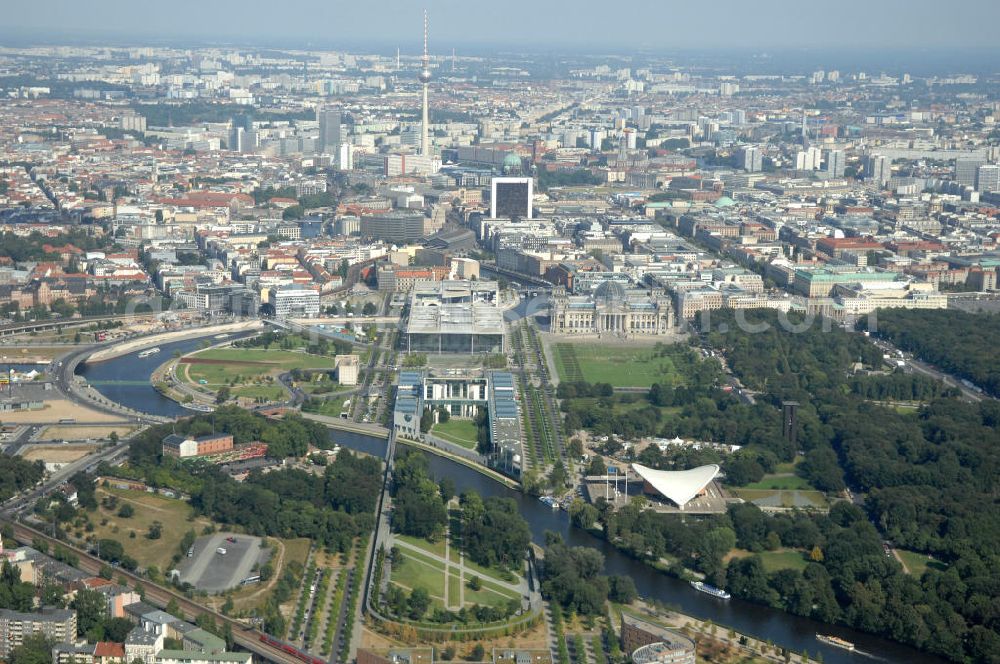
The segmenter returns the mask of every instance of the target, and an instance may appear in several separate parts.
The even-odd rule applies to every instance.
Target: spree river
[[[799,651],[807,650],[813,660],[820,651],[826,663],[845,664],[853,662],[878,661],[906,664],[936,664],[945,661],[906,646],[850,629],[828,625],[737,599],[723,601],[696,591],[684,582],[661,573],[617,550],[604,540],[571,526],[567,513],[552,509],[535,499],[508,488],[468,467],[441,457],[429,455],[431,471],[438,477],[451,477],[459,492],[471,489],[485,497],[494,496],[512,498],[518,503],[522,516],[528,521],[535,542],[544,545],[544,532],[558,532],[570,545],[586,545],[600,550],[605,557],[606,573],[632,577],[641,597],[657,599],[695,617],[711,620],[723,629],[731,627],[741,632]],[[207,338],[161,344],[161,353],[145,358],[138,358],[135,353],[94,365],[83,365],[77,370],[104,395],[137,410],[162,416],[182,416],[193,414],[160,394],[147,382],[152,371],[177,351],[184,353],[197,349]],[[353,433],[331,430],[331,437],[335,443],[355,450],[382,457],[385,452],[385,440]],[[816,633],[833,634],[856,644],[857,650],[853,653],[816,642]]]

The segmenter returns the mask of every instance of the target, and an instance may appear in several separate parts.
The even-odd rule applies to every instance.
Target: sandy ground
[[[91,426],[83,427],[68,425],[48,426],[36,437],[41,440],[67,440],[72,441],[94,439],[92,440],[106,439],[113,433],[117,433],[118,437],[123,437],[132,432],[135,427],[123,426]]]
[[[56,446],[33,446],[22,455],[24,459],[30,461],[41,460],[48,463],[70,463],[79,459],[93,452],[98,447],[95,445],[75,445],[71,447],[55,445]]]
[[[72,418],[78,423],[99,423],[120,421],[124,417],[104,413],[81,406],[65,399],[55,399],[45,401],[43,409],[6,412],[2,414],[2,421],[6,424],[35,423],[45,423],[58,424],[60,419]]]
[[[68,345],[56,346],[34,345],[12,345],[0,344],[0,361],[18,363],[18,362],[29,363],[41,361],[46,363],[59,356],[74,350],[76,346]]]

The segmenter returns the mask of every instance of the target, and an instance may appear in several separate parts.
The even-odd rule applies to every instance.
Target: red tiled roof
[[[124,645],[118,643],[101,641],[96,644],[95,652],[95,656],[100,657],[114,657],[125,658],[125,652]]]

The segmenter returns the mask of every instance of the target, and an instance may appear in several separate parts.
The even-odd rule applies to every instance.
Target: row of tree
[[[993,396],[1000,396],[1000,360],[988,342],[1000,337],[1000,314],[975,314],[952,309],[942,310],[920,310],[886,309],[878,311],[877,326],[871,330],[873,335],[891,340],[896,346],[911,352],[948,372],[970,381]],[[858,324],[863,328],[868,327],[868,321],[864,319]]]

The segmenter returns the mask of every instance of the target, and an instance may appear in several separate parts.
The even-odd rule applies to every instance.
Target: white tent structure
[[[701,492],[720,472],[720,465],[711,464],[683,471],[668,471],[652,469],[638,464],[632,464],[632,468],[639,476],[659,493],[676,504],[681,508]]]

